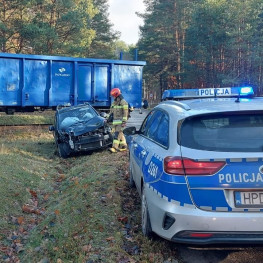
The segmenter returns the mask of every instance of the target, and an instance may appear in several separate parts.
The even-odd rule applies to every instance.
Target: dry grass
[[[140,228],[140,199],[136,192],[128,188],[128,153],[111,154],[106,150],[84,155],[79,155],[63,161],[55,155],[55,147],[52,135],[47,131],[47,127],[39,127],[35,130],[23,128],[18,129],[5,127],[1,129],[0,146],[0,191],[2,199],[0,205],[0,262],[62,262],[161,262],[176,257],[176,251],[174,246],[167,242],[158,238],[153,241],[148,240],[141,235]]]
[[[47,111],[40,114],[36,113],[16,113],[13,115],[7,115],[4,113],[0,113],[0,125],[15,125],[34,124],[52,124],[54,119],[54,111]]]

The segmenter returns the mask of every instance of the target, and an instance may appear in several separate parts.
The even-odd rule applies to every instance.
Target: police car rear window
[[[263,152],[263,113],[247,114],[235,114],[226,113],[220,114],[206,115],[191,117],[184,120],[181,127],[179,142],[182,146],[194,149],[203,150],[225,152]]]

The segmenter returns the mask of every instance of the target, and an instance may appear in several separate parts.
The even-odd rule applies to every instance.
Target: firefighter
[[[114,134],[112,148],[108,149],[112,152],[123,151],[127,150],[127,145],[125,137],[123,133],[123,130],[126,125],[126,123],[128,119],[128,104],[123,97],[119,88],[115,88],[111,90],[110,95],[115,98],[114,99],[110,109],[110,116],[112,116],[112,129]]]

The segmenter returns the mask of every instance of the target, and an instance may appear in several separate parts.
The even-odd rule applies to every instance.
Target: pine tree
[[[94,0],[94,6],[96,7],[97,11],[96,15],[91,19],[90,24],[91,29],[93,30],[95,35],[91,42],[91,46],[87,48],[86,53],[88,57],[107,58],[115,58],[115,51],[114,44],[120,34],[112,29],[112,25],[109,20],[108,4],[108,0]]]
[[[24,46],[24,38],[20,36],[20,31],[26,23],[28,15],[27,13],[28,7],[28,1],[24,0],[0,0],[0,48],[2,52],[9,52],[18,53],[22,51]]]
[[[185,32],[189,18],[189,6],[192,1],[184,0],[148,0],[145,1],[146,7],[146,13],[140,15],[144,20],[144,25],[140,28],[141,32],[141,36],[138,43],[141,58],[147,60],[147,66],[145,70],[145,74],[149,85],[161,87],[159,93],[162,93],[164,89],[171,88],[183,88],[182,76],[184,75],[184,67],[183,58],[185,50]]]
[[[141,28],[141,36],[138,45],[140,52],[140,58],[146,60],[145,76],[148,87],[154,91],[155,87],[159,87],[161,92],[165,89],[174,88],[189,88],[254,85],[261,93],[263,65],[262,53],[263,41],[262,33],[263,17],[262,0],[198,0],[194,1],[172,0],[145,0],[146,7],[146,13],[141,15],[144,20],[144,24]]]

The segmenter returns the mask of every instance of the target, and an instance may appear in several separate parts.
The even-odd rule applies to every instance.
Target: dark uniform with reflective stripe
[[[128,104],[125,100],[122,95],[119,95],[118,97],[114,99],[114,101],[111,106],[110,111],[110,115],[111,113],[113,114],[113,118],[112,127],[114,134],[113,145],[112,147],[117,150],[127,149],[127,145],[125,137],[123,133],[123,130],[127,121],[128,117]]]

